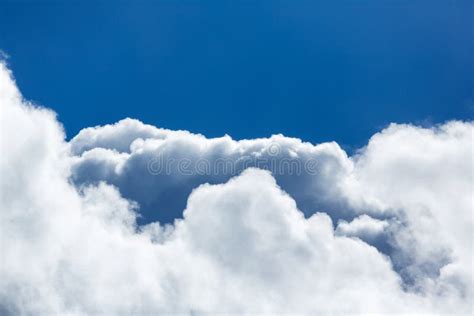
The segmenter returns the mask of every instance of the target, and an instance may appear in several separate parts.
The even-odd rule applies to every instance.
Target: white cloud
[[[273,138],[236,142],[227,137],[211,140],[185,132],[164,131],[129,120],[104,128],[90,129],[82,133],[71,144],[65,143],[62,129],[51,111],[30,107],[21,97],[5,66],[0,65],[1,174],[0,225],[1,250],[0,279],[0,313],[8,315],[67,314],[155,314],[159,312],[235,312],[406,313],[470,313],[472,306],[472,184],[472,123],[452,122],[433,130],[403,125],[394,125],[374,136],[357,158],[350,158],[334,143],[315,146],[279,136]],[[141,228],[135,225],[137,204],[120,196],[132,176],[141,177],[145,191],[150,195],[166,191],[187,181],[186,175],[174,172],[167,183],[159,183],[160,176],[150,175],[147,164],[160,151],[171,157],[188,159],[230,157],[236,160],[244,156],[273,157],[271,144],[280,143],[277,157],[296,156],[303,161],[315,158],[320,169],[317,174],[306,174],[301,177],[273,176],[267,171],[249,169],[238,176],[217,174],[204,179],[220,184],[202,184],[202,177],[185,184],[194,190],[187,200],[183,219],[168,227],[153,223]],[[355,232],[379,231],[382,226],[395,250],[388,257],[363,240],[335,234],[330,216],[337,219],[350,218],[345,225]],[[72,174],[76,179],[107,181],[77,188],[68,180]],[[414,280],[413,286],[408,286],[399,273],[408,275]],[[298,209],[296,202],[306,208],[306,219]],[[136,200],[141,204],[146,202],[145,194]],[[382,224],[367,215],[378,217]]]
[[[261,139],[234,141],[228,136],[212,139],[182,131],[175,132],[156,128],[131,119],[125,119],[113,125],[86,129],[78,134],[71,142],[72,152],[78,154],[73,167],[73,177],[78,185],[104,181],[117,186],[125,197],[138,201],[141,206],[141,212],[145,219],[152,220],[161,219],[171,223],[174,218],[181,217],[188,196],[195,187],[204,183],[222,183],[237,175],[247,167],[257,167],[272,171],[278,182],[297,202],[300,209],[308,216],[318,211],[331,208],[331,212],[338,216],[352,216],[347,210],[348,202],[336,184],[352,170],[353,164],[344,151],[335,143],[323,143],[315,146],[297,139],[276,135],[266,139]],[[126,130],[131,135],[140,135],[136,140],[122,135]],[[147,129],[147,136],[142,132]]]
[[[441,126],[429,129],[419,128],[408,125],[392,125],[380,133],[373,136],[368,145],[357,159],[354,173],[346,184],[345,192],[352,192],[354,201],[370,201],[374,204],[379,205],[378,212],[384,214],[393,213],[403,225],[392,235],[398,252],[393,259],[398,265],[406,266],[403,272],[410,278],[419,279],[420,284],[425,281],[430,288],[433,277],[443,281],[441,287],[451,287],[451,281],[455,283],[462,278],[464,286],[456,288],[466,295],[472,296],[472,276],[473,198],[474,185],[473,160],[473,123],[449,122]],[[424,274],[431,274],[430,280],[420,279]]]
[[[375,219],[365,214],[356,218],[352,221],[348,222],[344,220],[339,221],[336,231],[342,235],[359,237],[364,238],[373,238],[379,235],[384,233],[384,230],[388,227],[389,223],[387,221]]]

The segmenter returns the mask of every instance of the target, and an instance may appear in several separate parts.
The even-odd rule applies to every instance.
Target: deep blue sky
[[[364,144],[370,135],[390,122],[436,123],[451,119],[472,119],[474,105],[473,94],[473,1],[442,0],[264,1],[99,1],[17,1],[0,0],[0,48],[10,56],[9,62],[24,96],[57,111],[70,138],[84,127],[113,122],[128,116],[159,126],[174,129],[185,129],[211,136],[229,134],[235,138],[251,138],[280,133],[314,142],[336,140],[348,149]]]

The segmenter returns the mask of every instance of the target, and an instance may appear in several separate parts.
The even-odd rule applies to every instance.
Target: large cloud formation
[[[393,124],[371,138],[367,146],[350,158],[336,143],[314,145],[279,135],[266,139],[235,141],[228,137],[209,139],[183,131],[168,131],[127,119],[112,125],[85,129],[69,143],[64,140],[64,133],[53,112],[30,104],[22,98],[6,65],[0,64],[1,175],[0,224],[0,315],[88,314],[228,313],[451,313],[468,314],[472,313],[473,155],[473,122],[454,122],[431,128]]]

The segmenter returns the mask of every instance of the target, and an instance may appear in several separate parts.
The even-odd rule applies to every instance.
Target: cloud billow
[[[350,158],[336,143],[314,145],[279,135],[270,138],[236,141],[227,136],[213,139],[183,131],[164,130],[129,119],[110,125],[85,129],[69,143],[65,142],[62,128],[52,111],[31,105],[22,98],[8,69],[2,64],[0,68],[1,175],[0,224],[1,251],[0,278],[0,313],[7,315],[70,314],[81,315],[98,314],[215,313],[415,313],[449,313],[470,314],[472,307],[472,191],[473,187],[472,122],[453,121],[431,128],[393,124],[372,137],[365,148]],[[235,172],[184,173],[175,166],[165,173],[150,172],[150,162],[159,157],[194,164],[198,161],[229,161],[236,166]],[[269,168],[257,168],[258,162],[265,160],[296,161],[303,167],[307,161],[316,161],[317,172],[277,172]],[[246,157],[253,162],[249,165],[239,165]]]

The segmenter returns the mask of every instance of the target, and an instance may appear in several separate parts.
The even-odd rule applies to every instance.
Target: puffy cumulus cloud
[[[336,143],[323,143],[315,146],[297,139],[276,135],[270,138],[236,141],[227,136],[207,140],[204,136],[181,131],[172,131],[161,129],[130,119],[125,119],[115,124],[85,129],[71,140],[72,153],[77,153],[73,167],[73,179],[77,185],[92,184],[103,181],[117,186],[124,197],[138,201],[141,207],[140,212],[145,222],[157,220],[169,223],[181,216],[188,196],[194,188],[203,183],[223,183],[250,167],[270,170],[280,186],[296,200],[299,208],[308,216],[321,209],[330,209],[336,217],[351,218],[352,214],[348,210],[347,200],[341,192],[338,183],[352,171],[353,163]],[[124,136],[125,130],[129,136]],[[136,138],[130,136],[141,135]]]
[[[371,138],[367,146],[350,158],[335,142],[313,145],[294,138],[277,135],[270,138],[236,141],[227,136],[219,138],[208,139],[201,135],[160,129],[134,120],[126,119],[115,124],[86,129],[70,141],[74,152],[81,152],[78,147],[92,148],[76,155],[72,170],[74,182],[79,186],[105,181],[118,187],[124,197],[137,201],[140,205],[141,223],[157,220],[167,224],[181,217],[187,198],[192,190],[202,183],[224,183],[249,166],[270,170],[277,182],[296,202],[299,209],[308,217],[318,211],[327,213],[336,224],[341,220],[337,233],[353,237],[358,237],[389,256],[407,286],[425,291],[434,280],[449,279],[456,283],[455,279],[471,280],[472,244],[473,143],[473,124],[469,122],[451,122],[432,128],[422,128],[409,125],[393,124]],[[135,130],[132,135],[148,130],[147,136],[137,138],[123,137],[122,131]],[[460,292],[471,294],[471,286],[465,286]],[[118,130],[115,138],[112,130]]]
[[[369,239],[374,238],[384,233],[385,230],[389,225],[387,221],[375,219],[365,214],[354,219],[353,221],[349,222],[342,220],[338,223],[336,231],[341,235],[352,236]]]
[[[393,259],[397,253],[398,249],[394,247],[393,238],[393,233],[400,231],[400,223],[395,219],[377,219],[364,214],[355,218],[349,222],[343,219],[339,220],[335,229],[335,234],[339,236],[344,236],[358,238],[375,247],[381,252],[388,255]],[[402,265],[396,265],[395,268],[398,271],[407,267]],[[402,275],[404,278],[404,282],[408,282],[406,275]]]
[[[346,192],[351,192],[355,204],[369,201],[377,205],[379,214],[394,214],[399,222],[400,229],[393,234],[393,243],[397,249],[392,259],[396,265],[402,267],[402,275],[415,281],[421,281],[420,276],[431,276],[417,284],[421,287],[430,288],[434,279],[442,281],[442,288],[451,288],[451,284],[458,284],[454,287],[465,295],[472,296],[472,283],[473,191],[474,187],[473,158],[473,123],[450,122],[440,126],[428,129],[405,125],[392,124],[388,128],[372,137],[367,146],[355,160],[356,167],[352,176],[346,182]]]
[[[121,124],[109,125],[98,127],[85,128],[80,133],[72,142],[72,152],[77,155],[94,148],[114,149],[121,152],[128,152],[133,141],[140,139],[146,139],[150,138],[159,139],[165,139],[169,134],[180,135],[190,135],[190,133],[186,131],[172,131],[164,129],[158,129],[150,125],[146,125],[137,120],[127,118],[121,121]]]
[[[23,101],[5,65],[0,65],[1,174],[0,225],[1,251],[0,278],[0,313],[7,315],[72,314],[76,315],[103,314],[209,313],[213,312],[252,313],[300,312],[305,313],[471,313],[472,279],[467,265],[472,254],[467,230],[472,228],[470,218],[471,162],[465,163],[471,157],[462,146],[471,148],[472,126],[466,123],[451,123],[435,130],[395,125],[375,136],[358,157],[349,158],[336,144],[311,145],[283,137],[237,142],[227,138],[211,140],[184,132],[164,132],[129,120],[107,128],[107,133],[101,136],[103,128],[88,129],[69,144],[64,141],[64,133],[52,112]],[[159,149],[171,156],[187,158],[195,152],[210,158],[230,153],[238,156],[286,155],[308,160],[316,156],[321,162],[319,172],[288,180],[252,167],[237,175],[209,177],[210,184],[201,184],[199,180],[187,200],[182,217],[167,226],[156,222],[140,226],[135,223],[142,201],[125,200],[122,193],[128,169],[134,169],[150,187],[140,187],[153,195],[155,182],[149,182],[149,161]],[[396,250],[390,257],[385,255],[358,236],[370,232],[390,231],[390,242]],[[289,193],[298,187],[307,194],[314,191],[315,197],[308,205],[325,206],[302,214],[298,208],[301,203]],[[415,270],[435,260],[441,250],[447,257],[435,276]],[[407,267],[412,267],[416,288],[408,287],[393,262],[396,258]],[[167,186],[178,186],[185,181],[186,174],[174,174]],[[114,139],[114,128],[134,124],[140,131],[124,128],[121,137]],[[274,152],[270,144],[276,140],[282,145],[282,152]],[[69,181],[72,177],[88,179],[78,186]],[[340,220],[335,234],[331,217]],[[346,214],[338,210],[347,205]]]

